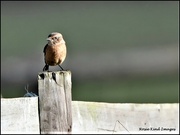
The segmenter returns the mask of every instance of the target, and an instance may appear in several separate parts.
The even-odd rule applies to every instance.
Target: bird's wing
[[[43,50],[45,56],[47,46],[49,45],[47,44],[46,44]]]

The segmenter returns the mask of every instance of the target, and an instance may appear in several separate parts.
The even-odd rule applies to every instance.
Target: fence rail
[[[112,103],[90,102],[76,101],[72,101],[72,133],[110,133],[108,134],[115,133],[113,134],[120,133],[135,133],[137,132],[141,134],[148,133],[154,133],[152,132],[161,133],[179,133],[179,103],[165,104],[135,104],[127,103],[129,104],[121,103]],[[40,127],[38,109],[38,97],[27,97],[25,98],[21,98],[1,99],[1,134],[9,133],[8,134],[14,133],[33,134],[40,134]]]

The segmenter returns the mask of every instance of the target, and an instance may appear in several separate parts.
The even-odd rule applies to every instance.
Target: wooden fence
[[[93,133],[124,134],[124,133],[128,134],[139,133],[137,134],[156,133],[169,133],[167,134],[179,133],[179,103],[150,104],[119,103],[88,102],[78,101],[72,101],[71,96],[71,71],[61,71],[59,72],[45,72],[39,73],[38,77],[39,97],[31,97],[9,98],[1,98],[1,134],[35,134],[66,133],[70,134],[77,133]]]

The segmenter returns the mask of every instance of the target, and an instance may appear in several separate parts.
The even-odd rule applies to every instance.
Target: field
[[[1,6],[1,90],[3,97],[19,97],[25,94],[24,86],[28,83],[30,84],[30,91],[37,91],[37,74],[42,71],[44,64],[42,51],[45,44],[47,35],[53,31],[57,31],[62,33],[67,44],[68,51],[68,55],[66,60],[62,66],[72,71],[73,89],[73,100],[94,101],[112,102],[155,103],[178,102],[178,90],[179,86],[178,79],[178,2],[174,1],[170,1],[132,2],[113,2],[109,1],[99,2],[90,2],[86,1],[78,2],[52,2],[48,1],[40,2],[35,2],[31,1],[27,2],[8,2],[2,1]],[[52,70],[59,70],[59,68],[52,68]]]

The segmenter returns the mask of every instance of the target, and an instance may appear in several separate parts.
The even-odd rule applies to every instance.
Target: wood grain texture
[[[71,97],[71,89],[72,85],[71,80],[71,72],[69,71],[56,71],[58,72],[54,72],[55,76],[53,77],[53,72],[45,72],[39,73],[38,78],[39,99],[40,115],[40,122],[41,134],[60,133],[70,133],[72,129],[72,121],[71,102],[72,98]]]
[[[1,98],[1,134],[40,134],[39,125],[38,105],[38,97],[22,97],[20,98]]]
[[[172,103],[150,104],[122,103],[115,103],[97,102],[93,102],[73,101],[72,104],[73,124],[73,128],[72,133],[75,134],[155,134],[160,134],[158,133],[165,134],[178,134],[179,130],[179,103]]]
[[[80,101],[72,101],[72,117],[73,121],[72,130],[72,134],[125,134],[179,134],[179,103],[172,103],[150,104],[121,103],[86,102]],[[38,117],[38,108],[37,110],[38,102],[38,97],[25,97],[21,98],[11,98],[1,99],[1,133],[4,134],[39,134],[40,125]],[[59,133],[59,131],[48,131],[48,133]],[[67,123],[72,122],[69,116],[67,119]],[[161,130],[151,130],[151,128],[154,129],[156,128]],[[145,130],[141,130],[141,128]],[[166,129],[172,129],[170,130]]]

